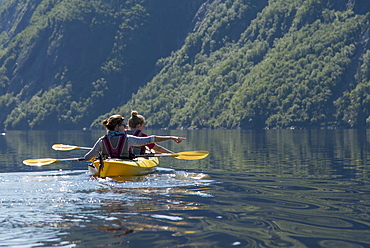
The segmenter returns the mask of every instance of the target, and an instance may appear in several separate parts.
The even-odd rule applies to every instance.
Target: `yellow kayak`
[[[158,168],[156,168],[159,163],[158,157],[148,157],[150,158],[142,157],[138,157],[132,160],[126,159],[107,159],[103,160],[103,166],[100,171],[100,161],[98,160],[94,161],[93,163],[88,166],[90,173],[97,176],[104,177],[128,176],[135,176],[148,174],[154,172]]]
[[[174,153],[155,153],[152,149],[145,154],[141,155],[137,155],[138,157],[134,159],[104,159],[102,162],[103,166],[100,169],[101,161],[97,160],[91,163],[88,168],[91,174],[103,177],[132,176],[143,175],[156,171],[156,168],[159,163],[158,157],[172,157],[184,160],[197,160],[205,158],[209,155],[209,151],[189,151]],[[45,158],[41,159],[32,159],[24,160],[23,163],[30,166],[42,166],[60,162],[77,161],[86,161],[82,158],[68,158],[64,159]],[[55,150],[67,151],[74,150],[84,150],[92,148],[60,144],[56,144],[51,147]]]

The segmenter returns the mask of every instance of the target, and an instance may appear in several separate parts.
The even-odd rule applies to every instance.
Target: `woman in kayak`
[[[105,157],[118,158],[130,158],[130,154],[129,149],[130,146],[144,146],[151,143],[160,142],[171,140],[176,141],[174,142],[179,143],[186,138],[181,137],[169,136],[157,136],[153,135],[146,137],[139,137],[128,135],[125,130],[126,126],[124,119],[121,115],[113,115],[101,123],[107,130],[107,134],[99,138],[91,150],[84,156],[84,160],[88,160],[87,161],[95,159],[100,153]]]
[[[144,116],[140,115],[139,115],[137,111],[131,111],[131,116],[128,121],[128,127],[127,134],[136,136],[141,137],[145,137],[149,136],[144,133],[143,133],[145,126],[145,120]],[[166,148],[155,143],[150,143],[152,144],[147,144],[146,146],[136,147],[130,147],[130,151],[135,154],[144,154],[146,150],[146,147],[160,153],[171,153],[171,154],[175,153]]]

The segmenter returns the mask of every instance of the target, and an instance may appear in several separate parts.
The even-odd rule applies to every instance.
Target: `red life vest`
[[[112,158],[129,158],[129,151],[126,140],[128,140],[127,139],[126,135],[115,136],[113,137],[109,137],[106,135],[102,138],[103,144],[103,154]]]

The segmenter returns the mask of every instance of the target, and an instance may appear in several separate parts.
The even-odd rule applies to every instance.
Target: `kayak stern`
[[[90,172],[94,175],[102,177],[128,176],[136,176],[143,175],[155,172],[158,169],[156,168],[159,163],[158,157],[143,158],[145,157],[139,157],[132,160],[124,159],[107,159],[103,160],[103,166],[100,170],[100,161],[98,160],[94,161],[93,163],[88,166]]]

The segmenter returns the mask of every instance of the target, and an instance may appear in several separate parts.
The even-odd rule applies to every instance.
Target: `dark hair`
[[[130,128],[136,128],[137,126],[137,125],[141,124],[141,125],[145,123],[145,118],[141,115],[139,115],[137,111],[132,111],[131,114],[131,116],[128,121],[128,124]]]
[[[102,121],[102,125],[108,130],[113,131],[117,125],[121,125],[123,123],[124,119],[125,118],[120,115],[113,115],[106,120]]]

